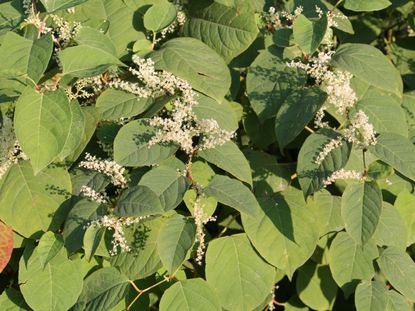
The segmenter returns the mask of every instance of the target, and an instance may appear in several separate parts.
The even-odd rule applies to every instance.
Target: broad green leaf
[[[80,18],[83,25],[91,23],[93,27],[96,25],[104,24],[108,27],[105,34],[107,36],[111,39],[115,46],[117,52],[117,56],[120,57],[129,53],[128,48],[131,48],[131,43],[137,40],[137,39],[142,32],[138,32],[140,30],[144,31],[144,27],[141,22],[141,20],[138,16],[137,8],[140,8],[147,3],[140,1],[130,6],[126,3],[129,1],[95,0],[89,0],[76,8],[76,15]]]
[[[240,12],[259,12],[263,10],[265,5],[265,0],[216,0],[214,1],[223,5],[235,8]]]
[[[186,257],[187,253],[194,243],[195,235],[195,226],[193,222],[180,215],[176,214],[165,221],[161,226],[157,241],[158,252],[163,265],[171,276],[182,264]]]
[[[334,66],[347,71],[351,73],[358,78],[363,80],[367,83],[387,92],[394,94],[401,98],[403,90],[403,86],[399,71],[395,68],[389,59],[379,50],[373,46],[362,44],[343,44],[336,52],[332,59],[332,63]]]
[[[331,140],[336,139],[341,135],[329,129],[322,129],[308,137],[302,146],[299,153],[298,158],[297,170],[300,184],[305,196],[307,196],[323,188],[325,180],[329,177],[336,171],[344,167],[348,161],[351,150],[351,143],[343,142],[341,146],[331,151],[320,164],[316,164],[316,160],[322,150]]]
[[[228,91],[231,83],[230,72],[223,59],[212,49],[197,39],[184,37],[172,39],[168,41],[158,50],[148,56],[154,60],[156,68],[165,70],[189,82],[194,89],[219,101],[221,101]],[[209,67],[204,65],[209,63]]]
[[[287,311],[309,311],[309,308],[301,302],[301,301],[298,296],[294,295],[285,303],[284,310]]]
[[[277,163],[275,157],[267,153],[253,150],[246,150],[245,155],[250,165],[253,178],[253,190],[256,197],[268,196],[274,192],[284,191],[289,185],[291,178],[295,171],[295,167],[291,164]]]
[[[63,74],[79,77],[86,77],[101,74],[111,66],[116,65],[123,66],[123,64],[117,57],[116,48],[111,39],[106,36],[99,31],[88,27],[82,27],[75,39],[80,44],[76,46],[67,48],[59,52],[58,56],[63,68]]]
[[[16,104],[15,119],[15,124],[16,136],[23,150],[29,157],[35,174],[37,174],[53,161],[61,153],[69,137],[72,115],[70,105],[67,97],[62,90],[45,93],[40,93],[28,87],[21,96]]]
[[[242,214],[246,214],[255,217],[258,213],[260,211],[260,207],[255,197],[250,190],[239,181],[222,175],[215,175],[212,180],[209,184],[203,191],[209,196],[211,196],[218,200],[221,204],[227,205],[237,210]]]
[[[317,87],[310,88],[301,89],[295,92],[288,97],[281,106],[277,114],[275,124],[275,130],[277,139],[280,149],[282,149],[299,135],[304,128],[312,119],[327,99],[327,95]]]
[[[46,9],[48,13],[52,13],[61,10],[73,7],[86,1],[88,0],[41,0],[42,3]]]
[[[230,131],[234,131],[238,129],[238,123],[235,116],[231,106],[228,102],[224,101],[221,104],[212,98],[205,96],[202,94],[198,94],[197,98],[198,104],[193,107],[193,110],[199,119],[212,119],[216,120],[220,128],[226,130]]]
[[[383,202],[382,211],[378,225],[376,230],[374,234],[374,238],[379,246],[394,246],[400,249],[405,250],[407,245],[408,235],[406,225],[397,208],[388,203]]]
[[[392,4],[389,0],[378,0],[374,1],[360,0],[346,0],[344,4],[344,7],[349,10],[354,11],[360,12],[363,11],[376,11],[384,9],[388,7]]]
[[[108,186],[110,182],[110,178],[102,173],[96,171],[92,171],[84,168],[76,168],[70,171],[72,184],[72,193],[75,195],[79,195],[81,187],[85,185],[93,189],[98,192],[101,192],[105,190],[106,186]]]
[[[411,244],[415,243],[415,215],[414,211],[415,201],[415,196],[407,190],[404,190],[400,193],[399,193],[394,204],[395,209],[396,208],[405,224],[406,229],[407,233],[407,239],[406,246],[410,246]]]
[[[244,155],[235,143],[230,141],[224,144],[211,149],[205,149],[198,152],[197,155],[209,162],[215,165],[229,173],[240,180],[247,183],[252,186],[252,179],[251,170],[248,162]]]
[[[105,310],[109,310],[116,305],[119,301],[123,299],[128,289],[129,283],[128,278],[119,272],[116,268],[110,267],[105,267],[94,272],[85,279],[81,295],[79,296],[78,301],[72,310],[77,311],[86,311]]]
[[[251,106],[262,122],[275,116],[279,108],[292,92],[292,91],[302,87],[306,81],[306,77],[303,72],[288,67],[285,61],[268,50],[263,50],[258,56],[248,69],[247,80],[247,91]]]
[[[213,197],[209,197],[203,196],[200,199],[200,205],[203,210],[204,214],[204,219],[205,221],[208,217],[213,215],[216,209],[218,204],[217,200]],[[196,200],[197,196],[197,192],[193,189],[189,189],[186,193],[183,199],[184,202],[187,208],[194,217],[194,207]]]
[[[148,143],[154,134],[156,129],[148,125],[148,119],[141,119],[132,121],[121,128],[116,137],[114,143],[114,158],[117,163],[124,166],[131,166],[136,167],[155,164],[171,156],[177,149],[177,147],[170,145],[165,145],[157,144],[149,147]]]
[[[376,161],[371,163],[368,168],[368,177],[373,179],[374,180],[386,180],[386,179],[394,174],[394,169],[389,165],[379,160]]]
[[[164,213],[162,206],[158,197],[156,193],[149,188],[141,185],[137,186],[130,187],[123,192],[119,199],[116,207],[114,211],[115,214],[122,217],[141,217],[160,214]]]
[[[387,306],[388,298],[388,291],[385,286],[385,285],[378,281],[364,281],[357,286],[355,296],[355,302],[357,311],[385,311]]]
[[[376,182],[360,182],[347,185],[342,197],[341,213],[344,221],[346,230],[353,239],[359,244],[364,245],[373,235],[379,222],[382,211],[382,194],[380,189]]]
[[[100,203],[90,201],[84,198],[85,199],[76,199],[76,202],[73,203],[65,222],[63,233],[63,235],[65,242],[65,246],[69,253],[73,253],[82,248],[83,244],[83,240],[85,232],[85,228],[91,221],[96,220],[105,215],[106,215],[107,209],[104,205],[98,204]]]
[[[144,25],[146,29],[155,32],[157,32],[165,28],[171,24],[176,18],[176,8],[174,4],[169,2],[166,0],[161,0],[156,3],[149,8],[144,15]]]
[[[64,244],[62,236],[49,231],[43,234],[36,249],[38,256],[39,261],[43,269],[58,253],[59,253]]]
[[[131,280],[143,279],[153,274],[163,266],[159,255],[157,242],[160,230],[164,219],[160,218],[156,218],[156,219],[139,224],[125,229],[127,240],[130,245],[134,246],[130,252],[123,252],[115,256],[111,256],[111,265],[117,268]]]
[[[350,289],[356,286],[358,280],[371,280],[375,273],[373,260],[378,257],[378,251],[374,242],[370,241],[364,246],[358,244],[345,232],[339,232],[330,245],[328,257],[329,257],[329,264],[332,275],[338,286],[344,290],[342,291],[350,292]]]
[[[98,110],[101,115],[102,119],[107,120],[118,120],[123,117],[132,117],[142,113],[150,107],[154,100],[147,98],[140,98],[133,94],[120,90],[110,88],[104,91],[97,99],[96,106]]]
[[[308,306],[316,310],[327,310],[331,309],[337,294],[337,286],[331,275],[329,267],[326,265],[318,265],[309,261],[299,269],[296,281],[296,289],[300,299]]]
[[[224,6],[218,3],[212,3],[209,5],[199,3],[190,9],[190,17],[184,26],[184,35],[199,39],[215,50],[228,62],[248,48],[253,42],[257,36],[258,32],[258,28],[255,19],[255,15],[251,13],[240,13],[237,9]]]
[[[0,296],[0,309],[3,311],[24,311],[31,310],[25,301],[21,292],[11,287],[6,289],[5,289],[1,295]]]
[[[394,290],[390,290],[389,292],[388,290],[388,303],[386,307],[386,311],[411,311],[411,307],[407,299]]]
[[[160,301],[160,311],[180,310],[181,311],[191,311],[195,310],[202,311],[221,311],[222,309],[219,303],[217,295],[212,287],[201,278],[196,278],[187,280],[180,281],[171,286],[168,290],[165,291]]]
[[[268,295],[274,283],[274,268],[266,263],[259,257],[250,244],[248,238],[243,234],[239,234],[213,240],[209,243],[206,255],[206,278],[209,285],[216,289],[221,306],[227,310],[232,311],[246,311],[251,310],[260,304]]]
[[[7,225],[0,221],[0,273],[2,272],[8,263],[11,257],[14,243],[13,242],[13,231],[12,227]]]
[[[314,211],[316,215],[317,222],[319,229],[319,236],[321,237],[325,235],[330,232],[337,231],[344,229],[344,225],[343,220],[341,216],[341,197],[336,196],[332,195],[327,191],[320,191],[315,193],[311,200],[311,197],[308,202]]]
[[[384,250],[381,255],[377,260],[377,264],[379,265],[380,269],[392,286],[398,291],[411,301],[415,301],[415,264],[411,257],[403,250],[399,249],[395,247],[391,246]]]
[[[0,35],[16,28],[24,18],[22,3],[20,0],[14,0],[10,2],[1,3],[0,6]]]
[[[327,30],[328,26],[327,17],[324,15],[319,19],[315,21],[310,20],[302,14],[295,18],[293,25],[293,29],[294,41],[304,52],[308,54],[313,54],[320,45],[323,40]]]
[[[39,254],[35,249],[28,259],[26,252],[22,257],[20,261],[19,274],[19,279],[20,289],[26,301],[31,308],[35,310],[49,311],[66,311],[73,306],[82,290],[82,282],[83,276],[79,265],[80,261],[74,261],[67,259],[64,253],[60,253],[43,267]]]
[[[90,262],[99,247],[100,244],[103,240],[105,233],[105,228],[97,226],[91,225],[85,231],[85,233],[83,239],[83,243],[85,254],[85,259]]]
[[[167,211],[176,208],[182,201],[185,193],[189,187],[189,183],[187,179],[175,169],[169,167],[162,166],[154,168],[145,174],[143,176],[140,180],[139,185],[145,186],[149,188],[159,197],[163,210]]]
[[[58,167],[50,168],[46,168],[35,176],[33,174],[33,170],[28,161],[23,161],[13,165],[6,176],[0,190],[0,218],[6,223],[11,225],[16,232],[26,237],[30,237],[43,231],[58,229],[54,223],[54,215],[57,211],[60,205],[67,199],[71,192],[71,186],[70,177],[66,170]]]
[[[376,132],[381,133],[389,132],[399,134],[406,137],[408,136],[408,129],[404,111],[398,100],[391,96],[377,89],[370,87],[360,99],[356,105],[356,110],[363,110],[369,118],[369,122],[373,125]]]
[[[409,178],[415,181],[415,146],[405,137],[397,134],[391,133],[383,133],[377,137],[377,143],[369,148],[370,152],[372,153],[384,162],[390,165],[404,175]]]
[[[86,122],[84,114],[78,102],[77,101],[73,101],[68,104],[70,111],[69,129],[67,129],[67,134],[65,142],[60,153],[57,157],[61,160],[63,160],[69,155],[77,148],[79,147],[85,134],[85,122]]]
[[[46,35],[33,41],[20,36],[13,32],[7,32],[0,47],[0,76],[14,78],[27,76],[36,83],[39,81],[47,67],[52,54],[53,44],[51,35]]]
[[[242,215],[243,226],[248,236],[257,250],[269,263],[282,270],[291,278],[297,268],[304,264],[312,255],[316,247],[318,239],[318,232],[316,224],[316,217],[313,212],[307,205],[300,191],[292,189],[284,191],[268,198],[262,198],[259,200],[261,209],[255,217],[250,217],[246,215]]]

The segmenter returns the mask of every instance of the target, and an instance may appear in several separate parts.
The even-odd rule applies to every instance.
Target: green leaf
[[[388,298],[388,291],[385,286],[385,285],[378,281],[364,281],[357,286],[355,296],[355,302],[357,311],[385,311],[387,306]]]
[[[78,301],[72,310],[77,311],[109,310],[122,300],[127,292],[129,284],[128,278],[119,272],[116,268],[110,267],[105,267],[94,272],[85,279],[81,295],[79,297]]]
[[[222,307],[230,311],[252,310],[265,300],[273,286],[274,280],[274,269],[259,257],[251,246],[247,237],[243,234],[239,234],[213,240],[209,244],[206,255],[206,278],[209,285],[216,289]]]
[[[279,57],[275,55],[269,50],[263,50],[257,57],[248,70],[246,86],[249,99],[253,109],[262,122],[275,116],[279,108],[292,92],[292,91],[302,87],[306,81],[306,77],[304,72],[288,67],[285,62]]]
[[[299,269],[296,281],[296,289],[301,301],[311,308],[317,310],[327,310],[331,309],[337,294],[337,285],[331,275],[329,267],[326,265],[318,265],[312,262],[308,262]]]
[[[65,246],[69,253],[72,253],[82,248],[83,244],[83,240],[85,232],[85,226],[88,226],[88,223],[101,217],[106,215],[107,209],[105,205],[102,205],[96,202],[89,201],[88,199],[76,199],[77,201],[73,203],[66,219],[63,232],[63,236],[65,241]]]
[[[230,104],[226,100],[220,103],[213,99],[202,94],[198,94],[197,100],[198,104],[193,107],[193,111],[199,119],[212,119],[216,120],[220,128],[226,130],[230,131],[234,131],[238,129],[238,121],[237,121],[233,110]]]
[[[0,5],[0,13],[1,11],[0,20],[0,35],[16,28],[24,18],[22,3],[20,0],[13,0],[13,1],[2,3]]]
[[[13,241],[13,231],[12,227],[7,225],[0,221],[0,273],[2,272],[8,263],[11,257],[13,249],[14,242]]]
[[[116,137],[114,143],[114,158],[117,163],[124,166],[131,166],[136,167],[155,164],[171,156],[177,149],[177,147],[173,145],[165,145],[157,144],[149,147],[148,143],[154,134],[156,129],[148,125],[148,119],[141,119],[132,121],[121,128]]]
[[[301,192],[292,188],[268,198],[260,198],[261,211],[254,217],[250,217],[246,215],[242,215],[243,226],[248,236],[257,250],[269,263],[282,270],[291,278],[296,269],[305,263],[312,255],[316,247],[318,239],[318,231],[315,225],[316,219],[315,215],[305,202]]]
[[[28,87],[21,96],[16,104],[15,119],[15,124],[16,136],[23,150],[29,156],[35,174],[37,174],[48,165],[55,160],[58,155],[67,153],[66,147],[64,151],[63,149],[68,141],[68,146],[73,143],[70,131],[72,124],[72,113],[68,99],[63,90],[45,93],[40,93]]]
[[[161,226],[162,226],[164,219],[160,218],[157,218],[152,220],[144,222],[133,227],[126,228],[125,232],[128,237],[128,244],[134,246],[130,252],[124,252],[111,257],[111,265],[117,268],[131,280],[143,279],[153,274],[163,266],[159,255],[157,242]]]
[[[386,311],[411,311],[411,307],[405,297],[393,290],[389,290],[391,291],[388,291],[388,303],[386,307]]]
[[[240,180],[247,183],[252,186],[252,179],[251,170],[248,162],[244,155],[235,143],[230,141],[224,144],[211,149],[205,149],[198,152],[197,155],[209,162],[215,165],[229,173]]]
[[[406,252],[395,247],[389,247],[382,252],[380,257],[376,260],[382,272],[386,277],[390,283],[395,289],[401,293],[408,299],[415,302],[415,264],[410,256]]]
[[[23,77],[26,76],[30,78],[36,83],[39,81],[47,67],[52,54],[53,44],[51,35],[45,35],[38,39],[33,41],[20,36],[13,32],[7,32],[0,47],[0,76],[5,76],[11,78]]]
[[[208,186],[203,190],[208,196],[212,196],[216,199],[221,203],[229,206],[237,210],[242,214],[250,215],[254,217],[259,213],[260,207],[255,197],[250,190],[239,181],[225,176],[219,175],[215,175],[212,179]]]
[[[343,44],[336,52],[332,59],[332,63],[334,66],[347,71],[351,73],[358,78],[373,86],[385,91],[396,95],[400,98],[402,97],[403,87],[402,80],[399,72],[393,65],[389,59],[379,50],[373,46],[362,44]]]
[[[373,262],[374,259],[378,257],[378,251],[375,243],[371,240],[364,246],[358,244],[345,232],[339,232],[335,237],[330,246],[328,255],[330,268],[333,277],[339,287],[342,287],[343,291],[349,292],[357,283],[357,280],[371,280],[375,273]]]
[[[30,308],[25,301],[20,291],[17,290],[11,287],[6,289],[5,290],[0,296],[0,309],[4,311],[25,311],[30,310]]]
[[[212,3],[209,5],[199,3],[190,9],[190,17],[184,26],[183,32],[187,36],[197,38],[205,43],[215,50],[228,62],[248,48],[256,38],[258,33],[258,28],[255,19],[255,15],[251,13],[240,13],[237,9],[225,6],[218,3]]]
[[[82,27],[77,35],[75,39],[79,44],[78,46],[70,47],[63,50],[58,53],[58,56],[63,68],[63,74],[79,77],[86,77],[100,74],[107,70],[110,66],[115,65],[123,66],[123,64],[117,57],[116,48],[112,41],[98,30],[88,27]]]
[[[101,115],[102,119],[107,120],[118,120],[123,117],[132,117],[142,113],[146,110],[153,104],[153,100],[149,98],[140,98],[133,94],[121,90],[111,89],[111,88],[104,91],[97,99],[96,106]]]
[[[153,215],[162,214],[164,211],[161,204],[159,199],[156,193],[149,188],[145,186],[136,186],[130,187],[123,192],[119,199],[116,207],[114,211],[115,214],[122,217],[140,217]]]
[[[340,134],[329,129],[322,129],[308,137],[301,148],[298,157],[297,170],[300,184],[305,196],[307,196],[323,188],[325,180],[332,175],[332,173],[344,167],[348,161],[351,150],[351,143],[343,142],[342,146],[336,148],[329,153],[320,164],[315,163],[316,160],[319,154],[328,143],[332,140],[338,138]]]
[[[307,88],[301,89],[294,93],[286,99],[280,108],[276,116],[275,129],[277,139],[280,149],[282,149],[299,135],[304,128],[312,119],[327,99],[327,95],[317,87],[313,87],[311,88]]]
[[[413,206],[415,206],[415,196],[406,189],[399,193],[394,204],[394,206],[398,211],[405,224],[406,229],[407,233],[407,239],[406,246],[410,246],[411,244],[415,243],[415,214],[413,211]]]
[[[144,15],[144,25],[146,29],[154,32],[158,32],[163,29],[170,25],[176,18],[176,9],[175,5],[165,0],[161,0],[153,5],[148,9]]]
[[[195,310],[204,311],[220,311],[222,309],[218,301],[218,297],[214,290],[207,282],[200,278],[186,280],[177,282],[165,291],[160,301],[160,311],[168,311],[172,310],[189,311]]]
[[[64,242],[62,236],[49,231],[43,234],[36,249],[37,253],[38,253],[39,261],[43,269],[59,252],[63,248]]]
[[[376,182],[360,182],[347,185],[342,197],[341,213],[344,221],[346,230],[353,239],[359,244],[364,245],[373,235],[379,222],[382,211],[382,194],[380,189]]]
[[[28,161],[22,161],[12,166],[5,178],[0,190],[0,218],[6,223],[11,225],[16,232],[26,237],[30,237],[39,234],[39,231],[56,230],[56,225],[53,218],[59,207],[67,198],[71,191],[71,186],[70,177],[66,170],[58,167],[52,168],[46,168],[35,176],[33,174],[33,170]]]
[[[160,230],[157,241],[158,252],[163,265],[171,276],[181,265],[185,259],[188,252],[194,243],[195,235],[195,226],[193,222],[180,215],[176,214],[166,220],[161,227]]]
[[[67,130],[67,134],[66,139],[61,151],[58,156],[59,160],[64,160],[68,155],[72,154],[75,149],[79,147],[85,134],[85,126],[86,120],[82,109],[77,101],[73,101],[68,104],[70,112],[69,126],[69,130]]]
[[[84,237],[83,238],[83,242],[85,254],[85,258],[88,262],[92,259],[100,244],[103,240],[105,232],[105,228],[103,228],[98,226],[90,225],[85,231]]]
[[[293,29],[294,41],[304,52],[308,54],[313,54],[320,45],[323,40],[325,35],[328,28],[328,24],[326,15],[324,15],[319,19],[315,21],[308,20],[308,18],[301,14],[295,18],[293,25]]]
[[[159,50],[155,51],[149,55],[153,60],[157,69],[162,69],[172,73],[177,76],[188,81],[193,88],[198,91],[219,101],[221,101],[228,91],[231,83],[230,72],[223,59],[213,50],[208,46],[195,38],[177,38],[167,41]],[[209,66],[204,65],[209,63]]]
[[[26,301],[31,308],[35,310],[66,311],[73,306],[82,290],[82,283],[83,275],[79,265],[81,261],[74,261],[67,259],[65,255],[61,253],[47,263],[44,269],[39,254],[35,249],[28,259],[27,252],[23,255],[20,261],[19,274],[19,279],[20,289]]]
[[[384,162],[390,165],[404,175],[409,178],[415,181],[415,157],[413,156],[415,153],[415,147],[407,138],[397,134],[391,133],[383,133],[377,137],[377,143],[369,148],[370,152],[372,153]]]
[[[162,206],[163,210],[167,211],[175,208],[183,201],[183,197],[189,186],[187,179],[175,169],[169,167],[162,166],[151,169],[148,173],[144,174],[140,180],[139,185],[145,186],[149,188],[158,196]]]
[[[392,4],[389,0],[378,0],[374,1],[360,0],[346,0],[344,6],[346,9],[359,12],[366,11],[370,12],[371,11],[376,11],[381,10],[388,7]]]
[[[46,9],[48,13],[51,13],[61,10],[73,7],[86,1],[88,0],[41,0],[41,2],[44,6]]]
[[[388,203],[383,202],[382,211],[380,218],[379,223],[376,230],[374,234],[374,238],[379,246],[394,246],[405,251],[408,238],[407,230],[406,225],[397,208]]]

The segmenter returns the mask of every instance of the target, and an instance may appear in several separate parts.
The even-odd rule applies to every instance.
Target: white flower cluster
[[[285,11],[277,11],[276,8],[271,6],[268,11],[262,14],[262,18],[264,22],[268,27],[270,30],[274,31],[281,28],[290,28],[292,27],[292,23],[295,19],[297,17],[303,12],[303,7],[301,6],[297,7],[292,14]]]
[[[127,188],[128,179],[124,176],[125,172],[125,168],[121,166],[114,161],[107,160],[103,160],[92,155],[86,152],[85,160],[80,162],[79,167],[83,167],[92,170],[97,171],[111,178],[112,185],[118,186],[122,188]]]
[[[202,195],[198,194],[195,201],[194,206],[194,215],[196,227],[196,240],[198,243],[198,247],[196,252],[196,256],[195,260],[197,264],[201,265],[206,247],[205,243],[205,239],[204,226],[207,222],[216,221],[216,217],[207,217],[203,210],[202,205],[201,198],[202,200]]]
[[[350,121],[351,125],[344,130],[343,134],[346,140],[350,142],[355,144],[361,148],[366,149],[368,146],[376,144],[376,133],[373,126],[369,121],[369,119],[363,110],[359,110],[352,118]]]
[[[112,215],[106,215],[101,218],[90,222],[84,227],[85,229],[91,225],[96,226],[103,227],[109,230],[113,230],[112,248],[109,252],[111,256],[118,255],[118,248],[120,248],[122,252],[130,252],[132,248],[128,245],[128,241],[125,237],[124,228],[138,223],[144,219],[148,218],[150,216],[130,217],[119,217]]]
[[[177,1],[173,4],[175,4],[177,13],[176,18],[169,26],[163,29],[160,33],[161,37],[157,39],[155,43],[157,43],[166,38],[168,34],[172,34],[173,33],[179,28],[184,25],[187,19],[187,16],[184,10],[183,5],[179,2],[181,1]]]
[[[66,20],[61,17],[52,14],[50,16],[55,24],[53,38],[60,48],[63,48],[67,46],[70,42],[78,33],[82,26],[81,23],[73,21],[71,22],[66,21]]]
[[[342,136],[338,136],[338,137],[331,140],[324,146],[322,151],[320,152],[315,160],[315,163],[319,165],[320,165],[327,156],[328,155],[329,155],[331,151],[339,147],[343,144],[343,138]]]
[[[364,177],[362,173],[357,171],[340,169],[340,170],[333,172],[324,182],[324,187],[326,187],[334,182],[339,179],[349,179],[356,180],[360,181],[364,179]]]
[[[102,92],[106,84],[103,80],[101,75],[97,75],[97,76],[81,78],[76,81],[72,87],[66,89],[66,93],[69,99],[69,100],[80,99],[89,99],[93,97]]]
[[[170,117],[166,118],[159,117],[155,117],[150,121],[150,125],[157,128],[156,132],[149,143],[150,146],[158,143],[167,142],[173,142],[178,144],[183,151],[190,155],[196,151],[211,148],[221,145],[230,140],[235,136],[234,132],[221,129],[215,120],[211,119],[207,119],[199,120],[193,110],[193,106],[197,104],[196,95],[189,83],[165,71],[159,72],[154,69],[154,62],[150,59],[143,59],[135,55],[133,61],[137,68],[129,68],[130,72],[141,81],[141,84],[115,79],[109,85],[115,88],[119,88],[144,98],[153,97],[158,97],[164,95],[176,95]],[[194,137],[199,137],[198,145],[194,147],[193,142]]]
[[[22,7],[26,16],[28,16],[32,14],[33,12],[33,4],[32,0],[22,0]]]
[[[92,201],[103,204],[106,204],[108,201],[108,195],[107,197],[106,193],[100,193],[96,191],[92,188],[88,186],[84,185],[80,188],[80,194],[85,197],[91,200]]]

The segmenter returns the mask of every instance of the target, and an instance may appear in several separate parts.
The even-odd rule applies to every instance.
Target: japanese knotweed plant
[[[0,310],[162,310],[250,311],[269,310],[413,310],[415,300],[415,71],[414,2],[410,0],[391,1],[329,0],[179,0],[2,0],[0,6],[0,264],[1,271]]]

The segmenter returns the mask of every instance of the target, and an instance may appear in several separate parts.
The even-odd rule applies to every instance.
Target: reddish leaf
[[[0,271],[1,273],[9,261],[12,253],[13,247],[13,232],[12,227],[0,222]]]

